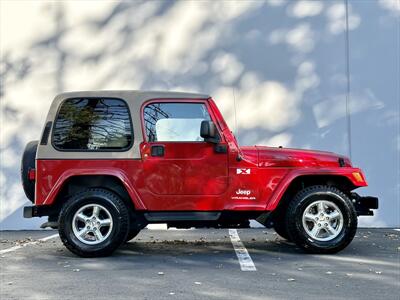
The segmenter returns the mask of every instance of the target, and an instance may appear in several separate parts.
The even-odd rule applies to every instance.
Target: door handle
[[[163,145],[153,145],[155,146],[151,146],[151,156],[154,157],[163,157],[165,153],[165,149]]]

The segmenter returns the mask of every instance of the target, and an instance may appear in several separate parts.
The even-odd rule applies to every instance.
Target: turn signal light
[[[360,173],[361,172],[353,172],[352,174],[356,181],[359,182],[364,182],[364,178],[363,177]]]

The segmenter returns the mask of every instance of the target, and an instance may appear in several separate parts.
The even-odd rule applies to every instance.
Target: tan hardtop
[[[132,119],[134,135],[134,143],[132,147],[126,151],[122,152],[73,152],[57,151],[52,145],[50,141],[52,134],[50,134],[49,142],[45,145],[39,144],[36,158],[39,159],[136,159],[140,158],[139,146],[143,139],[140,111],[142,104],[148,100],[157,99],[170,99],[176,101],[192,99],[207,99],[211,97],[207,94],[164,91],[152,91],[130,90],[100,90],[96,91],[79,91],[62,93],[57,95],[53,101],[49,110],[45,123],[54,122],[61,103],[66,99],[79,98],[118,98],[126,101],[130,111]]]
[[[98,97],[110,97],[121,98],[127,101],[133,101],[142,103],[148,100],[155,99],[206,99],[210,97],[210,96],[206,94],[196,93],[178,92],[172,91],[153,91],[131,90],[96,90],[94,91],[81,91],[67,92],[61,93],[56,96],[54,100],[56,102],[71,98]]]

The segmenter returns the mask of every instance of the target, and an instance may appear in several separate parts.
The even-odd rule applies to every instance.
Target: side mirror
[[[216,126],[212,121],[207,121],[205,120],[201,122],[200,135],[206,142],[217,143],[219,143],[220,140]]]

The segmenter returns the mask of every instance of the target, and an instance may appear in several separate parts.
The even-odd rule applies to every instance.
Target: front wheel
[[[353,205],[349,197],[337,188],[329,186],[311,186],[300,191],[289,205],[286,217],[286,221],[289,237],[299,246],[308,252],[313,253],[335,253],[345,248],[354,238],[357,228],[357,215]]]
[[[273,227],[276,233],[283,238],[289,241],[291,241],[288,233],[286,224],[284,219],[278,219],[274,221],[274,223]]]
[[[129,222],[128,211],[123,201],[115,194],[107,190],[95,188],[91,188],[77,194],[69,198],[60,212],[59,221],[59,231],[60,237],[65,246],[72,252],[83,257],[92,257],[105,256],[109,255],[124,242],[128,234]]]

